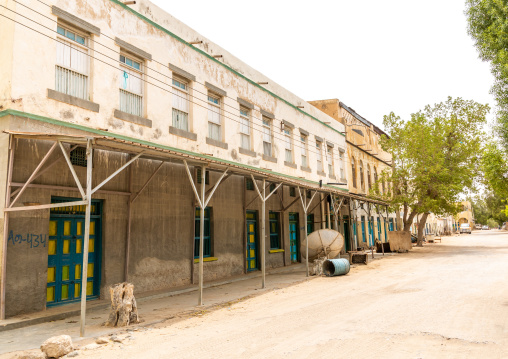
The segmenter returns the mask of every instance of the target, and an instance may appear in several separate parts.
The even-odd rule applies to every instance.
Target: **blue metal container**
[[[350,272],[350,264],[348,260],[343,258],[338,258],[340,259],[328,259],[323,262],[323,273],[327,276],[335,276],[344,275]]]

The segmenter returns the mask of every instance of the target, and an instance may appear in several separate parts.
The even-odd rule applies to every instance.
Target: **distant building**
[[[460,212],[455,216],[456,226],[456,231],[460,225],[460,224],[467,223],[472,227],[470,228],[474,228],[475,222],[474,215],[471,202],[467,201],[463,201],[457,204],[461,207],[461,212]]]
[[[333,118],[346,128],[346,138],[347,152],[339,155],[345,157],[344,167],[339,170],[341,182],[347,182],[349,192],[359,195],[363,199],[352,201],[350,205],[354,219],[354,227],[352,232],[356,237],[356,245],[363,248],[370,247],[377,240],[385,240],[387,231],[398,230],[394,212],[386,215],[386,209],[376,205],[374,200],[365,197],[370,194],[374,184],[380,180],[378,184],[381,193],[388,191],[388,184],[381,180],[381,174],[385,171],[390,172],[392,156],[381,148],[380,143],[381,136],[388,136],[382,130],[361,116],[354,110],[337,99],[310,101],[308,102]],[[381,216],[376,210],[382,211]]]

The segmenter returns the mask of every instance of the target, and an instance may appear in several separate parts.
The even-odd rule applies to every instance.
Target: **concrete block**
[[[411,236],[410,231],[389,231],[388,234],[388,241],[390,244],[390,248],[392,252],[408,251],[412,249]]]

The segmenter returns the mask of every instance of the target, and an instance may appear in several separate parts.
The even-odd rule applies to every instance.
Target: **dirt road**
[[[133,339],[126,339],[124,344],[109,344],[96,350],[80,351],[79,357],[102,358],[279,358],[283,356],[298,358],[322,357],[345,358],[508,358],[508,233],[499,231],[477,231],[472,234],[459,237],[446,237],[441,244],[430,244],[407,253],[376,260],[367,266],[357,267],[346,277],[320,278],[290,287],[276,290],[213,312],[181,321],[166,327],[133,333]]]

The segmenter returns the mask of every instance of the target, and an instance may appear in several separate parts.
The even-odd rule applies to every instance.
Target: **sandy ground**
[[[123,344],[108,344],[94,350],[80,350],[78,358],[194,358],[200,356],[215,358],[277,358],[281,357],[304,358],[329,356],[337,358],[508,358],[508,233],[499,231],[480,231],[458,237],[444,237],[443,243],[430,244],[407,253],[376,260],[368,265],[355,268],[346,277],[323,277],[288,287],[274,288],[264,294],[238,302],[217,310],[204,312],[179,321],[145,331],[134,332],[131,339],[125,339]]]

